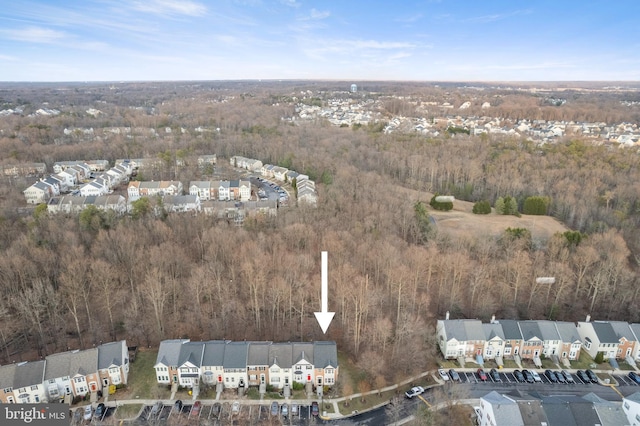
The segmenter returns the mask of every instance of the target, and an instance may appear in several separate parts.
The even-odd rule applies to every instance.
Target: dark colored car
[[[587,369],[585,372],[591,382],[592,383],[596,384],[599,382],[598,378],[595,373],[591,370]]]
[[[517,381],[522,383],[526,381],[524,376],[522,372],[519,370],[514,370],[513,374]]]
[[[449,375],[452,381],[457,381],[459,382],[461,380],[459,375],[454,369],[450,369],[449,371]]]
[[[497,370],[494,368],[492,369],[491,369],[489,374],[494,382],[500,382],[502,381]]]
[[[534,381],[535,381],[533,376],[529,371],[525,369],[526,370],[522,370],[522,373],[527,383],[534,383]]]
[[[554,371],[555,374],[558,380],[558,382],[562,383],[566,383],[567,382],[565,377],[561,371]]]
[[[632,371],[633,372],[629,372],[628,377],[632,380],[637,384],[640,384],[640,376],[636,373]]]
[[[545,371],[545,375],[549,380],[549,381],[553,383],[557,383],[558,381],[558,379],[554,371],[548,369],[548,370]]]
[[[318,416],[319,414],[319,410],[318,403],[315,401],[313,401],[311,407],[311,412],[313,416]]]
[[[174,405],[174,407],[173,407],[176,412],[180,412],[182,410],[183,404],[181,400],[177,400]]]
[[[485,380],[486,382],[488,378],[486,372],[482,369],[478,369],[477,372],[477,374],[480,380],[484,382]]]
[[[576,375],[582,382],[586,383],[590,383],[591,380],[589,378],[585,372],[586,371],[581,370],[577,370]]]
[[[106,408],[104,403],[99,403],[96,408],[95,410],[94,417],[99,420],[102,420],[106,412]]]

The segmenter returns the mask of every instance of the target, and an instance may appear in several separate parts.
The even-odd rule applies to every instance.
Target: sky
[[[581,1],[567,0],[540,1],[494,0],[367,0],[21,0],[3,2],[0,12],[0,81],[129,81],[168,80],[314,79],[362,81],[383,80],[436,81],[640,81],[640,0]]]

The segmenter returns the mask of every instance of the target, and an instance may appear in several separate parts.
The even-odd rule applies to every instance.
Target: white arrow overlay
[[[315,312],[315,316],[322,330],[325,334],[336,312],[328,312],[328,253],[322,250],[321,255],[321,312]]]

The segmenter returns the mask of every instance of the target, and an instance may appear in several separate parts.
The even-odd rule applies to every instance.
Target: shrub
[[[536,196],[532,196],[525,199],[523,206],[523,213],[530,215],[546,215],[548,210],[549,204],[550,201],[548,197]]]
[[[436,196],[437,198],[440,194],[436,193],[432,198],[430,202],[430,206],[437,210],[444,211],[449,211],[453,209],[453,203],[451,202],[440,202],[436,201]]]
[[[489,202],[490,201],[483,200],[475,203],[473,207],[472,212],[475,214],[490,214],[491,212],[491,206]]]
[[[604,352],[598,352],[595,358],[594,357],[594,362],[598,364],[600,364],[604,362]]]
[[[504,215],[514,215],[519,216],[518,207],[517,201],[512,196],[508,196],[504,197],[499,197],[496,201],[494,206],[496,210],[496,213]]]
[[[292,385],[293,390],[303,390],[305,386],[303,383],[296,382],[294,381]]]

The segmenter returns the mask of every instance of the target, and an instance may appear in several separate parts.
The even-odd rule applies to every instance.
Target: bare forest
[[[134,344],[154,346],[164,338],[301,340],[330,339],[374,377],[389,371],[382,366],[392,362],[400,375],[426,368],[432,362],[434,321],[450,310],[452,318],[491,318],[582,320],[589,313],[595,318],[640,322],[638,268],[640,257],[640,156],[635,148],[620,149],[571,138],[556,144],[541,145],[519,138],[458,135],[431,139],[417,134],[385,134],[373,125],[341,129],[322,120],[298,123],[282,119],[296,115],[294,98],[307,89],[323,100],[347,85],[333,83],[187,83],[2,86],[0,92],[0,109],[21,107],[22,114],[0,116],[0,163],[45,162],[49,168],[60,160],[155,157],[165,159],[164,166],[144,176],[150,179],[179,179],[185,184],[201,177],[192,160],[199,154],[217,154],[220,163],[238,154],[306,173],[318,183],[319,207],[282,207],[274,221],[250,221],[240,228],[203,215],[83,218],[55,215],[27,208],[21,192],[34,178],[3,178],[0,188],[0,286],[1,362],[30,359],[69,348],[87,348],[99,342],[125,338]],[[527,196],[550,197],[549,213],[569,231],[543,239],[517,236],[510,232],[453,234],[439,228],[437,221],[424,217],[417,203],[428,204],[433,193],[450,194],[461,200],[495,202],[498,197],[512,196],[520,207]],[[542,108],[534,96],[520,92],[488,89],[476,95],[499,100],[501,117],[558,114],[572,120],[628,121],[637,119],[637,110],[622,109],[613,94],[579,92],[577,107],[561,111]],[[467,89],[379,83],[374,96],[402,94],[388,105],[387,116],[416,113],[406,96],[446,100]],[[329,308],[337,313],[325,337],[312,314],[320,308],[320,251],[329,251]],[[44,117],[30,114],[43,107],[60,110],[60,115]],[[131,135],[100,132],[115,127],[132,128]],[[556,276],[555,285],[535,284],[539,276]],[[72,128],[93,129],[92,134],[63,132]],[[89,107],[102,111],[97,116],[85,113]],[[175,167],[176,158],[185,159],[183,167]]]

